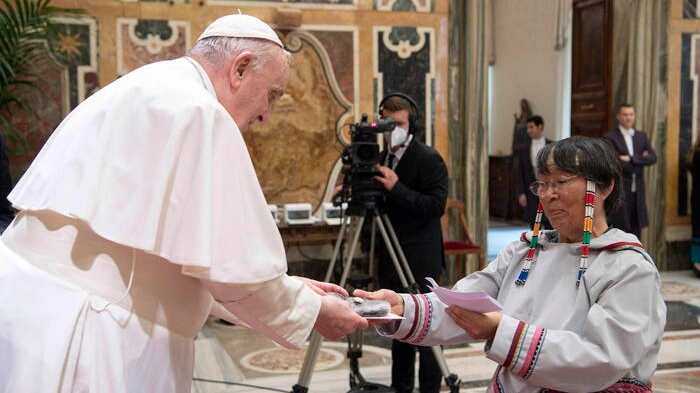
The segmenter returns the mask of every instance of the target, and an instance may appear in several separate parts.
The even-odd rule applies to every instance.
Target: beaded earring
[[[595,198],[595,184],[592,180],[587,180],[585,200],[585,213],[583,227],[583,235],[581,244],[581,248],[579,268],[577,276],[576,285],[578,288],[583,275],[587,269],[590,243],[592,236],[593,217]],[[533,229],[533,233],[527,253],[524,265],[514,283],[519,286],[524,285],[528,277],[532,264],[536,258],[536,250],[538,242],[543,209],[541,202],[538,202],[537,212]]]

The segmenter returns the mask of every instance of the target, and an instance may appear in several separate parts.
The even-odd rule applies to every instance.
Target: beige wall
[[[492,107],[490,132],[490,155],[510,155],[514,124],[514,114],[520,112],[520,101],[523,97],[529,101],[534,114],[541,115],[545,122],[545,136],[551,139],[558,139],[569,134],[569,117],[563,114],[570,112],[570,76],[569,65],[570,42],[561,50],[555,50],[555,39],[557,8],[557,0],[494,0],[493,15],[493,46],[495,63],[492,68]]]

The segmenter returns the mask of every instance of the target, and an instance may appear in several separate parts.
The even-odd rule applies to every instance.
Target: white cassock
[[[308,337],[320,308],[321,298],[303,283],[286,275],[286,256],[281,237],[269,211],[239,129],[217,100],[211,82],[202,68],[189,57],[147,65],[124,76],[86,99],[60,124],[8,198],[20,212],[0,241],[0,392],[189,392],[193,369],[193,339],[211,312],[251,327],[285,347],[300,347]]]

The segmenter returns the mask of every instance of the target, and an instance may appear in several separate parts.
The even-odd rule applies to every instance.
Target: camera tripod
[[[330,282],[341,247],[347,231],[352,228],[350,249],[346,259],[338,285],[342,287],[346,285],[363,226],[366,217],[371,216],[372,222],[372,227],[370,253],[370,274],[372,270],[372,261],[376,229],[379,229],[402,286],[409,292],[419,294],[419,290],[387,214],[382,214],[374,201],[369,201],[358,206],[350,204],[343,218],[338,238],[335,244],[325,278],[325,282]],[[366,381],[359,371],[359,364],[358,360],[362,355],[362,340],[363,334],[362,330],[357,330],[348,336],[348,353],[350,372],[349,378],[351,390],[347,393],[368,391],[379,392],[394,392],[390,387]],[[292,388],[292,393],[307,393],[311,376],[322,342],[323,338],[315,329],[311,335],[310,341],[298,381]],[[451,393],[459,393],[459,380],[457,375],[450,372],[440,347],[435,345],[432,349],[438,364]],[[366,280],[355,283],[361,285],[366,285],[371,280]]]

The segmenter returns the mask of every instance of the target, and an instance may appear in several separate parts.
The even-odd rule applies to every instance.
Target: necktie
[[[394,154],[389,154],[388,163],[387,167],[388,166],[391,169],[393,169],[395,165],[395,162],[396,158]]]

